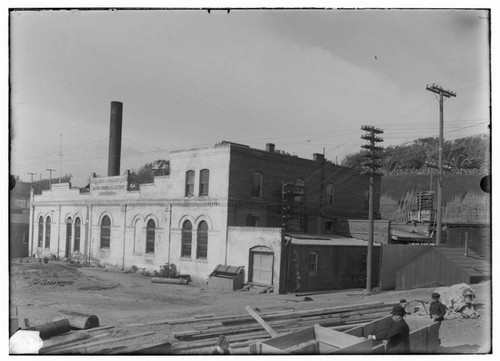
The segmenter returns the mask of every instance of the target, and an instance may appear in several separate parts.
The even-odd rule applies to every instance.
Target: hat
[[[431,298],[435,299],[439,299],[440,298],[440,294],[436,292],[433,292],[431,296]]]
[[[397,315],[404,316],[406,314],[405,310],[402,306],[398,305],[395,305],[392,310],[391,314],[393,315]]]
[[[398,302],[401,303],[407,303],[407,300],[406,299],[402,299]]]

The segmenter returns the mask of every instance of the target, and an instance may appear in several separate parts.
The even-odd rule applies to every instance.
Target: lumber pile
[[[343,331],[358,325],[369,322],[389,314],[394,304],[393,303],[374,302],[363,304],[333,307],[316,308],[304,310],[268,310],[258,313],[247,307],[248,313],[217,315],[168,320],[161,321],[173,325],[190,324],[190,329],[182,331],[173,332],[172,336],[178,341],[173,346],[173,353],[189,353],[199,349],[214,346],[217,339],[221,334],[225,335],[229,341],[231,350],[246,347],[254,343],[268,339],[274,336],[296,331],[309,327],[316,324],[336,330]]]

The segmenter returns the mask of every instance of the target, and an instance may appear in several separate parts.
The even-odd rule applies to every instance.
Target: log
[[[62,310],[58,311],[63,314],[69,321],[71,327],[78,329],[88,329],[92,328],[99,327],[99,320],[96,315],[91,315],[73,311]]]
[[[187,285],[188,283],[188,279],[184,278],[165,278],[153,277],[151,280],[152,283],[172,284],[176,284]]]
[[[43,340],[49,339],[50,337],[69,332],[71,330],[68,318],[36,326],[30,327],[28,330],[40,331],[40,338]]]

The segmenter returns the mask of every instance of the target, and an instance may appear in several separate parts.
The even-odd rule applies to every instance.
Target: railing
[[[392,171],[382,170],[383,176],[406,175],[428,175],[437,173],[437,170],[427,169],[403,169],[397,170]],[[445,173],[451,174],[470,175],[486,175],[491,172],[487,169],[453,169]]]

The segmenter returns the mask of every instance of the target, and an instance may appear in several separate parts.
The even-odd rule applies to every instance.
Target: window
[[[43,247],[43,222],[44,224],[43,218],[41,215],[39,219],[38,230],[38,247]]]
[[[332,233],[335,231],[335,222],[333,221],[328,221],[326,222],[325,223],[325,232]]]
[[[251,215],[247,215],[247,219],[246,226],[249,227],[258,227],[259,225],[259,217]]]
[[[183,224],[182,228],[181,245],[181,257],[191,257],[192,237],[192,225],[190,221],[185,221]]]
[[[102,218],[101,224],[100,231],[100,248],[110,248],[110,236],[111,224],[110,219],[107,215]]]
[[[309,255],[309,275],[316,275],[318,272],[318,253],[316,252],[310,252]]]
[[[209,188],[209,170],[207,169],[205,169],[200,171],[200,175],[199,194],[201,196],[208,196]]]
[[[194,180],[195,172],[192,170],[190,170],[186,172],[185,191],[185,196],[188,197],[194,196]]]
[[[197,254],[196,258],[201,259],[206,259],[207,257],[208,239],[208,225],[205,221],[201,221],[198,227],[197,234]]]
[[[81,220],[80,218],[76,218],[75,221],[75,226],[74,245],[74,251],[80,251],[80,245],[81,227]]]
[[[50,248],[50,242],[51,224],[51,218],[49,217],[47,217],[46,222],[46,227],[45,244],[45,248]]]
[[[304,179],[300,178],[297,178],[295,182],[294,192],[295,191],[294,201],[300,203],[304,202],[304,186],[305,184]]]
[[[262,196],[262,174],[259,172],[254,172],[252,176],[252,183],[251,196],[261,198]]]
[[[326,188],[327,196],[327,204],[329,205],[333,205],[334,203],[334,185],[332,184],[328,184]]]
[[[146,232],[146,253],[154,253],[155,249],[155,228],[156,226],[154,220],[150,219],[147,223]]]

